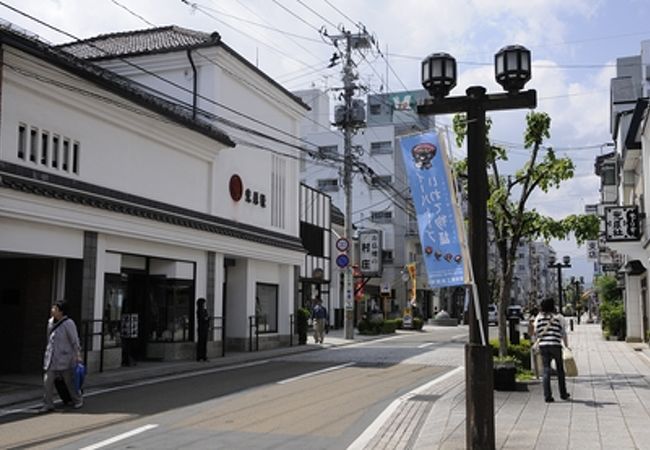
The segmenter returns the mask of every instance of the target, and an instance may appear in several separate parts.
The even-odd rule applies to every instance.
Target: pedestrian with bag
[[[541,302],[541,311],[535,319],[534,329],[535,331],[535,347],[538,348],[542,358],[543,372],[543,386],[544,398],[547,403],[554,401],[551,389],[551,361],[554,361],[558,379],[558,384],[560,396],[563,400],[567,400],[570,396],[566,388],[565,374],[562,354],[563,344],[568,348],[568,338],[566,332],[566,327],[564,317],[560,314],[555,314],[554,298],[547,298]]]
[[[75,388],[75,367],[82,362],[79,339],[76,324],[67,315],[67,302],[63,300],[58,300],[51,306],[50,315],[47,326],[47,343],[43,361],[44,379],[44,403],[41,412],[49,412],[54,410],[53,395],[57,379],[62,380],[61,391],[64,386],[66,391],[58,393],[65,404],[69,393],[69,400],[75,409],[82,407],[83,403],[81,391]]]
[[[326,308],[322,305],[322,301],[320,297],[316,297],[315,304],[312,309],[312,318],[314,334],[315,343],[323,343],[324,339],[324,334],[325,328],[327,321],[327,312]]]

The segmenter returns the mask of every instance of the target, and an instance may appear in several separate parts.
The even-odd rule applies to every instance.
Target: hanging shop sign
[[[638,241],[641,237],[640,216],[637,206],[618,206],[614,207],[609,207],[605,208],[605,231],[606,241],[611,242]]]
[[[359,270],[363,276],[381,276],[382,270],[382,230],[366,230],[359,233],[359,250],[360,254],[359,263]]]

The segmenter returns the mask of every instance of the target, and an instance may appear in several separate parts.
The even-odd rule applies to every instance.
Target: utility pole
[[[344,132],[344,151],[343,186],[345,197],[345,238],[351,243],[350,264],[344,269],[344,299],[345,303],[344,330],[346,339],[354,339],[354,288],[352,263],[354,256],[352,217],[352,136],[356,129],[365,126],[364,120],[365,114],[362,103],[353,101],[354,92],[357,87],[355,83],[358,78],[352,58],[352,51],[371,47],[372,39],[367,32],[354,33],[341,29],[342,34],[329,37],[337,48],[339,42],[345,42],[345,50],[339,49],[343,54],[343,95],[344,103],[343,107],[339,106],[335,112],[335,124]]]

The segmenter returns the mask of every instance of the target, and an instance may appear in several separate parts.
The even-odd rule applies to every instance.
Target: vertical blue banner
[[[460,230],[460,211],[453,192],[450,173],[444,149],[440,145],[438,134],[433,131],[422,134],[401,138],[400,142],[408,179],[416,211],[420,239],[430,287],[457,286],[472,283],[467,268],[467,257]]]

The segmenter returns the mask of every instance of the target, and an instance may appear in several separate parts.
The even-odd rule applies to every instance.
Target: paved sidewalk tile
[[[541,380],[526,383],[527,391],[507,392],[495,392],[495,422],[496,448],[503,449],[650,449],[650,348],[645,344],[633,344],[603,340],[600,325],[584,324],[575,327],[568,339],[578,365],[579,377],[567,378],[567,387],[572,396],[570,401],[560,401],[556,379],[551,380],[556,402],[548,404],[543,401]],[[465,412],[464,381],[435,402],[412,449],[465,449]]]

